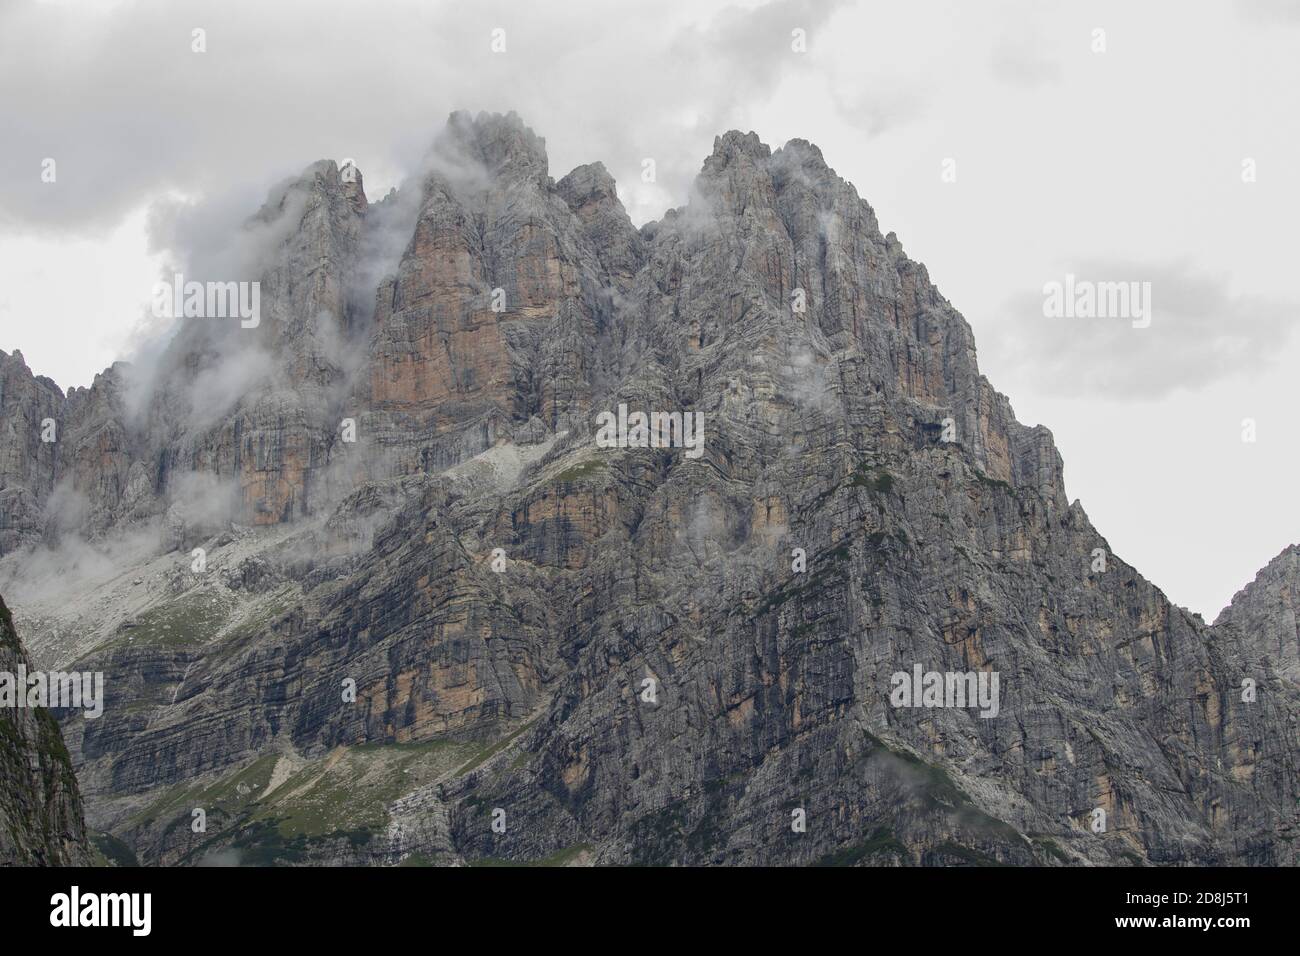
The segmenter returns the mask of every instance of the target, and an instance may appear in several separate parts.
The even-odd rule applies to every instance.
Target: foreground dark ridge
[[[56,865],[91,863],[92,853],[85,832],[81,802],[69,754],[63,742],[57,722],[47,710],[0,706],[0,865]],[[7,607],[0,598],[0,674],[16,674],[29,663]]]
[[[0,360],[0,415],[18,441],[4,459],[3,550],[61,537],[49,504],[76,502],[76,531],[136,545],[72,592],[42,591],[9,564],[38,656],[108,673],[109,704],[102,719],[67,723],[92,822],[127,840],[145,862],[291,862],[906,863],[1296,863],[1298,690],[1282,655],[1288,636],[1192,618],[1116,556],[1065,492],[1050,432],[1023,426],[978,370],[971,329],[812,144],[796,140],[773,153],[751,133],[719,136],[688,206],[636,231],[599,163],[551,180],[543,143],[515,117],[454,114],[417,183],[370,204],[359,179],[324,161],[273,194],[249,236],[261,264],[262,324],[189,322],[147,376],[118,366],[65,397],[12,356]],[[703,415],[704,451],[596,447],[596,416],[618,408]],[[895,706],[893,674],[997,672],[997,708]],[[59,442],[38,441],[43,418],[60,421]],[[1286,624],[1265,596],[1257,619]],[[207,832],[192,832],[193,808],[206,809]]]

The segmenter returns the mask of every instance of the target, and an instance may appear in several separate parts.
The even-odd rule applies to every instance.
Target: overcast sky
[[[931,2],[521,2],[181,0],[0,0],[0,349],[21,349],[31,367],[65,387],[83,384],[149,334],[143,319],[153,284],[168,258],[165,212],[178,204],[218,198],[236,214],[252,211],[270,184],[320,158],[355,159],[372,200],[397,183],[454,109],[516,111],[547,141],[553,177],[599,158],[619,182],[623,200],[638,225],[682,203],[718,132],[753,129],[773,148],[796,136],[818,143],[830,165],[853,184],[974,327],[982,370],[1011,399],[1021,421],[1050,426],[1066,462],[1066,482],[1113,548],[1180,603],[1211,618],[1270,558],[1300,538],[1295,477],[1300,459],[1296,375],[1300,360],[1297,216],[1300,200],[1300,0]],[[1152,282],[1152,324],[1043,317],[1043,285],[1066,277]],[[640,181],[642,159],[656,159],[657,182]],[[1244,418],[1256,420],[1257,441],[1241,441]],[[807,52],[792,50],[792,30],[806,31]],[[492,52],[492,30],[505,30],[505,52]],[[205,30],[206,53],[193,52],[195,28]],[[45,159],[55,160],[55,182],[42,181]]]

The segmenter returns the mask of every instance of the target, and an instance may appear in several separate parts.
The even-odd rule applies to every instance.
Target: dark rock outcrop
[[[71,760],[56,720],[48,710],[0,706],[0,865],[88,865],[93,855],[86,835],[80,796]],[[20,665],[27,665],[27,656],[17,636],[9,609],[0,599],[0,672],[16,676]]]

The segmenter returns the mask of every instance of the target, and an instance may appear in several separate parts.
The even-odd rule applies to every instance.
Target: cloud
[[[1013,298],[1007,305],[1007,317],[985,330],[986,348],[1000,352],[1000,365],[1017,365],[1042,393],[1064,396],[1155,400],[1180,390],[1196,391],[1221,380],[1259,371],[1269,366],[1290,338],[1300,316],[1300,307],[1293,301],[1233,293],[1229,277],[1210,275],[1193,269],[1187,262],[1161,263],[1085,261],[1043,281],[1064,283],[1067,272],[1081,282],[1150,282],[1151,323],[1148,328],[1136,328],[1129,318],[1049,318],[1044,315],[1044,293],[1038,289]]]
[[[90,541],[77,534],[64,534],[34,547],[12,552],[0,559],[0,592],[16,603],[37,602],[63,597],[72,602],[88,591],[121,576],[126,568],[135,567],[157,554],[162,547],[163,534],[157,521],[148,525],[123,531],[107,538]]]
[[[165,377],[177,376],[187,407],[168,411],[188,417],[188,427],[200,430],[218,422],[241,398],[271,381],[277,366],[268,343],[233,320],[145,316],[137,321],[128,357],[126,409],[131,424],[142,427]],[[163,264],[157,280],[170,286],[178,273],[188,282],[257,282],[279,262],[283,242],[298,228],[309,200],[297,176],[279,183],[256,201],[244,186],[234,187],[198,203],[172,196],[153,204],[149,233]],[[204,363],[197,368],[179,365],[193,355],[202,354]],[[271,301],[260,302],[264,314],[275,306]],[[257,328],[266,336],[270,322]]]
[[[190,523],[223,526],[239,515],[239,482],[233,478],[222,478],[211,473],[190,471],[173,476],[169,484],[169,492],[174,510],[179,519]]]
[[[35,232],[101,234],[131,211],[169,194],[211,195],[242,183],[264,185],[317,159],[350,157],[383,191],[414,165],[453,109],[515,111],[561,146],[559,175],[582,162],[603,158],[619,182],[636,182],[642,157],[656,156],[665,188],[686,187],[717,131],[744,124],[750,110],[807,60],[790,51],[791,28],[808,29],[811,43],[839,4],[778,0],[748,10],[720,3],[627,5],[615,16],[595,0],[555,6],[498,2],[475,4],[403,0],[337,5],[324,16],[315,2],[288,0],[269,5],[251,0],[198,0],[188,4],[140,0],[105,10],[17,1],[0,7],[0,88],[34,92],[6,99],[2,139],[23,148],[0,150],[0,227]],[[56,160],[57,181],[41,182],[41,161]],[[505,30],[505,53],[492,53],[491,30]],[[194,29],[205,29],[206,52],[191,49]],[[61,55],[48,55],[56,37]]]
[[[1262,24],[1274,24],[1281,23],[1300,24],[1300,0],[1237,0],[1235,7],[1244,19]]]
[[[895,130],[916,120],[924,115],[928,100],[928,95],[914,87],[902,85],[895,81],[883,79],[858,89],[842,84],[835,84],[830,91],[832,104],[842,119],[856,128],[863,128],[870,139]]]
[[[1059,62],[1041,53],[1041,44],[1035,35],[1022,33],[1014,36],[1006,35],[996,43],[990,57],[990,69],[995,78],[1009,85],[1029,89],[1059,84],[1062,78]]]
[[[786,392],[795,403],[805,412],[826,412],[838,406],[839,397],[832,388],[833,379],[828,363],[808,348],[797,348],[790,358],[790,365],[782,370]]]
[[[470,6],[445,0],[377,0],[368,4],[283,0],[270,6],[254,0],[145,0],[105,6],[0,1],[0,88],[40,92],[7,99],[0,114],[0,151],[0,235],[56,243],[78,238],[97,248],[126,220],[147,222],[150,256],[211,277],[243,272],[220,248],[264,199],[269,184],[298,174],[314,160],[354,158],[372,200],[427,167],[429,145],[454,110],[516,112],[548,141],[549,174],[557,180],[577,165],[603,160],[634,223],[643,224],[684,203],[716,136],[730,128],[755,129],[775,102],[808,77],[827,89],[824,110],[851,113],[875,132],[896,128],[918,109],[909,77],[862,84],[842,69],[834,20],[848,4],[807,0],[679,0],[662,4],[628,4],[613,17],[599,0],[579,0],[559,6],[490,0]],[[33,334],[9,347],[28,346],[64,386],[83,382],[116,357],[153,364],[164,329],[141,308],[151,289],[98,298],[96,324],[117,330],[117,340],[75,356]],[[349,300],[362,304],[404,246],[411,209],[400,201],[380,215],[392,227],[368,235],[362,259],[376,271],[358,274]],[[33,297],[22,261],[4,261],[5,321],[22,328]],[[808,53],[791,50],[793,29],[807,31]],[[492,53],[492,30],[505,30],[505,53]],[[55,182],[41,181],[44,158],[57,162]],[[193,30],[205,29],[206,52],[193,51]],[[645,159],[655,159],[656,181],[641,178]],[[60,314],[66,328],[86,320]]]

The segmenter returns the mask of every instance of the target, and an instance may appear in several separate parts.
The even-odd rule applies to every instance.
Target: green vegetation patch
[[[102,857],[106,865],[122,867],[135,867],[139,865],[136,855],[130,846],[109,832],[91,833],[90,838],[95,851]]]
[[[888,828],[875,828],[867,838],[850,846],[826,855],[812,865],[816,867],[852,867],[865,860],[880,854],[890,854],[905,857],[909,856],[907,847],[897,839],[893,831]]]
[[[1033,846],[1049,856],[1063,863],[1070,863],[1070,858],[1054,840],[1046,837],[1033,837],[1032,842]]]
[[[1007,492],[1009,494],[1014,494],[1014,488],[1008,483],[1002,480],[993,478],[981,471],[976,469],[971,469],[975,477],[982,485],[990,488]]]
[[[203,808],[211,823],[214,816],[238,816],[258,800],[270,779],[279,756],[275,754],[267,754],[238,770],[211,783],[192,785],[181,784],[168,789],[152,804],[131,818],[125,826],[128,831],[168,820],[172,821],[168,828],[182,824],[189,826],[194,808]]]
[[[186,855],[191,862],[224,845],[238,851],[240,865],[265,865],[308,861],[313,847],[342,840],[355,849],[367,846],[389,825],[388,806],[397,799],[446,777],[476,751],[475,745],[449,739],[424,742],[378,743],[338,748],[326,756],[302,765],[268,793],[269,784],[281,759],[290,759],[277,753],[265,754],[241,769],[209,783],[173,786],[127,823],[126,831],[161,827],[163,834],[190,824],[194,807],[206,810],[209,839]]]
[[[268,595],[259,603],[246,612],[245,616],[223,636],[222,644],[214,659],[220,660],[230,657],[241,647],[262,637],[270,631],[272,625],[294,607],[297,596],[297,589],[293,586],[286,586]]]
[[[565,483],[574,482],[593,477],[607,470],[606,463],[593,458],[571,466],[555,476],[553,481],[557,483]]]
[[[877,469],[874,474],[870,473],[868,466],[862,464],[854,471],[850,481],[851,486],[857,488],[866,488],[870,493],[887,496],[892,492],[894,480],[893,475],[882,469]]]
[[[465,775],[478,767],[505,748],[531,726],[534,721],[529,721],[511,733],[492,744],[485,747],[462,767],[456,771],[455,776],[460,777]]]
[[[235,602],[220,592],[200,591],[190,592],[173,601],[154,606],[137,618],[133,626],[126,628],[107,643],[109,648],[136,646],[181,647],[202,645],[213,639],[227,626]]]
[[[254,809],[251,820],[273,822],[281,836],[290,839],[300,837],[315,839],[349,833],[382,830],[389,822],[387,805],[421,786],[434,782],[465,758],[469,745],[447,740],[412,743],[367,744],[343,750],[299,770]]]

